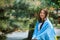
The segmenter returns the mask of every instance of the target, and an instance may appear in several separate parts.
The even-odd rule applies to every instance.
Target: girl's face
[[[40,18],[43,19],[45,18],[45,14],[44,10],[41,10],[40,14]]]

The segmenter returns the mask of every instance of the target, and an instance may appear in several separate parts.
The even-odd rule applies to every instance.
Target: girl
[[[56,37],[55,32],[52,25],[47,16],[48,15],[48,11],[43,9],[42,8],[39,12],[37,24],[36,22],[36,26],[32,37],[32,40],[55,40],[55,35]]]

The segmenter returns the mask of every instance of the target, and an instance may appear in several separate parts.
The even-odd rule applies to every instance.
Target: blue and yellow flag
[[[56,35],[54,29],[51,23],[47,17],[47,21],[46,19],[40,31],[38,31],[38,26],[39,22],[36,23],[36,26],[33,34],[32,39],[43,40],[56,40],[55,36],[56,38]]]

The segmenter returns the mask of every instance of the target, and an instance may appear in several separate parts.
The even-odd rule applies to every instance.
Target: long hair
[[[45,19],[47,17],[48,13],[49,12],[45,9],[40,9],[38,13],[38,21],[41,22],[42,22],[42,20],[40,16],[41,11],[43,10],[45,15]],[[44,22],[44,21],[43,20],[43,22]]]

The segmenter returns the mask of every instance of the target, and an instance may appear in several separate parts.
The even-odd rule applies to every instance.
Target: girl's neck
[[[42,21],[43,23],[45,19],[46,21],[46,18],[43,18]]]

